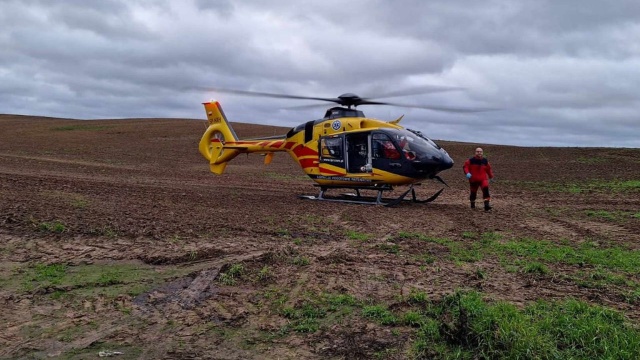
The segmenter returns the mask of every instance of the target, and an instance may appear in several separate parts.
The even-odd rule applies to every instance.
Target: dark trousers
[[[470,182],[470,198],[469,198],[471,202],[475,202],[477,194],[478,188],[481,188],[483,195],[483,200],[486,201],[490,201],[489,185],[487,180],[484,181],[475,182]]]

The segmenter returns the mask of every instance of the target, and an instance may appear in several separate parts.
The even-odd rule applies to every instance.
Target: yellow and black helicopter
[[[362,111],[355,109],[361,105],[386,105],[421,108],[440,111],[469,113],[484,110],[478,109],[462,109],[433,106],[416,106],[377,101],[371,98],[362,98],[349,92],[334,98],[311,97],[225,89],[209,89],[214,91],[243,95],[282,98],[316,100],[336,103],[342,106],[328,108],[323,118],[305,122],[291,129],[286,135],[240,140],[227,120],[219,101],[203,102],[207,114],[208,126],[199,144],[199,151],[209,161],[211,173],[222,174],[228,162],[243,153],[256,153],[265,155],[265,164],[270,164],[275,152],[287,152],[317,184],[320,189],[319,196],[300,196],[308,199],[379,204],[390,206],[400,203],[410,191],[414,202],[432,202],[442,193],[444,187],[426,200],[417,200],[414,186],[427,179],[434,179],[447,185],[437,174],[452,167],[454,162],[446,151],[419,131],[408,129],[399,125],[402,116],[392,121],[384,121],[366,117]],[[410,188],[396,199],[383,199],[383,192],[406,184]],[[355,190],[356,194],[343,194],[339,197],[327,197],[326,191],[339,188]],[[450,91],[458,88],[444,88],[430,87],[419,92]],[[377,196],[369,197],[361,194],[361,190],[377,190]],[[403,95],[407,92],[395,92],[377,98]]]

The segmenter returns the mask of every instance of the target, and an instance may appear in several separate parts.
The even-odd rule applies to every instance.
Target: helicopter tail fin
[[[229,161],[238,155],[240,151],[233,149],[225,149],[223,145],[227,142],[234,142],[238,141],[238,137],[233,129],[230,125],[218,101],[214,101],[203,103],[205,108],[209,125],[199,143],[199,151],[210,163],[210,170],[214,173],[219,174],[223,173],[227,163]]]

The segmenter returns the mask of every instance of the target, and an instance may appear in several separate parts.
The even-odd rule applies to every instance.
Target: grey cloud
[[[528,145],[640,146],[639,114],[640,52],[640,3],[625,0],[607,4],[597,1],[456,1],[348,1],[329,0],[308,2],[247,0],[241,2],[196,0],[180,2],[148,0],[114,1],[83,1],[7,0],[0,2],[0,112],[83,118],[154,117],[203,117],[200,102],[214,96],[221,100],[231,120],[293,126],[324,114],[322,107],[299,112],[282,109],[306,103],[271,99],[246,98],[198,90],[207,86],[319,96],[336,96],[347,91],[366,96],[427,84],[459,86],[468,90],[394,98],[399,103],[447,106],[499,108],[503,110],[469,115],[445,114],[426,110],[372,107],[363,109],[368,115],[392,120],[404,112],[406,125],[426,130],[434,138]]]

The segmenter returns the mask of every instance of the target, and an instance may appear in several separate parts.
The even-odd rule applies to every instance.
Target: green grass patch
[[[557,263],[563,263],[573,265],[589,265],[636,274],[640,273],[640,251],[616,247],[601,248],[596,244],[592,242],[585,242],[575,247],[567,245],[561,245],[543,240],[525,239],[521,239],[516,241],[508,241],[503,243],[495,242],[491,244],[491,250],[501,253],[538,261]]]
[[[270,308],[288,320],[288,324],[278,331],[280,335],[286,334],[290,332],[305,333],[313,333],[324,327],[328,327],[334,324],[343,322],[345,318],[353,316],[353,309],[361,306],[361,302],[353,296],[349,294],[337,293],[307,293],[302,301],[298,302],[296,306],[284,306],[286,299],[286,294],[284,298],[275,292],[269,291],[264,298],[272,300]]]
[[[449,259],[456,261],[474,262],[490,255],[504,258],[513,257],[523,260],[552,263],[563,263],[573,265],[590,265],[636,274],[640,273],[640,251],[619,247],[601,247],[598,243],[586,241],[576,246],[568,244],[559,244],[544,240],[539,240],[528,238],[514,240],[502,241],[499,234],[491,232],[481,234],[479,241],[465,242],[459,242],[444,238],[434,238],[415,233],[414,234],[400,233],[397,238],[406,238],[410,237],[437,244],[447,247],[450,251]]]
[[[517,182],[535,190],[554,192],[583,193],[584,192],[630,192],[640,191],[640,180],[590,180],[590,181],[567,183],[541,182]]]
[[[537,262],[531,262],[526,264],[525,264],[523,268],[523,272],[529,274],[545,275],[549,273],[549,270],[547,266],[541,263]]]
[[[428,358],[494,359],[498,358],[513,359],[548,359],[552,358],[597,359],[637,359],[640,355],[640,331],[625,321],[624,316],[616,311],[574,300],[558,302],[538,302],[520,310],[513,305],[501,302],[491,304],[484,301],[478,292],[463,293],[459,292],[444,298],[442,302],[425,312],[421,321],[412,317],[412,321],[417,321],[421,324],[412,350],[414,356]]]
[[[402,307],[392,310],[385,304],[358,301],[350,294],[328,294],[314,295],[297,306],[281,308],[279,312],[289,323],[280,331],[281,337],[291,332],[302,333],[313,333],[322,328],[329,329],[337,323],[347,327],[355,315],[389,328],[391,333],[397,335],[411,331],[409,356],[413,358],[462,359],[634,359],[640,358],[640,330],[626,320],[623,314],[611,309],[571,299],[560,301],[539,301],[520,308],[505,302],[491,302],[484,300],[481,293],[459,291],[445,297],[439,302],[431,302],[416,291],[419,301],[406,302]],[[360,309],[355,312],[346,312],[345,309]],[[334,316],[339,313],[348,315],[341,318]],[[630,299],[639,294],[629,294]]]
[[[326,301],[332,306],[336,307],[337,306],[354,306],[358,303],[357,299],[353,296],[349,294],[326,294],[325,297]]]
[[[408,303],[419,304],[429,304],[430,302],[428,295],[426,292],[417,290],[417,289],[412,288],[409,293],[406,299]]]
[[[64,278],[66,274],[67,270],[67,266],[62,264],[52,264],[48,265],[40,264],[36,264],[33,268],[31,273],[28,275],[26,280],[38,283],[51,285],[60,284]]]
[[[399,254],[401,250],[400,246],[397,244],[388,244],[384,243],[386,244],[378,244],[377,247],[383,251],[384,251],[391,254]]]
[[[465,239],[474,239],[478,237],[478,233],[466,231],[462,233],[462,238]]]
[[[38,225],[38,228],[40,231],[54,233],[63,233],[66,229],[66,228],[65,224],[60,221],[56,220],[57,221],[49,222],[43,222]]]
[[[574,282],[580,286],[588,288],[603,289],[609,288],[611,285],[618,286],[622,286],[640,289],[640,284],[624,276],[602,268],[598,267],[592,270],[581,271],[577,272],[575,276],[572,277]]]
[[[494,233],[485,233],[480,235],[481,241],[461,242],[445,238],[438,238],[426,236],[422,234],[416,233],[401,232],[397,236],[398,239],[416,239],[422,241],[438,244],[447,247],[450,252],[448,259],[460,263],[471,263],[479,261],[484,258],[485,253],[482,249],[486,242],[489,241],[500,238],[500,236]],[[477,234],[466,232],[462,236],[467,239],[471,237],[476,238]],[[428,263],[427,259],[424,260]]]
[[[270,280],[273,278],[273,274],[272,270],[269,266],[265,265],[258,271],[257,278],[258,281],[262,282]]]
[[[151,286],[165,279],[175,276],[176,272],[170,271],[159,273],[151,266],[135,264],[109,264],[69,266],[62,264],[36,264],[28,267],[15,269],[9,278],[5,279],[2,283],[4,289],[19,292],[33,292],[42,289],[51,289],[47,291],[54,298],[60,298],[66,296],[93,296],[97,295],[114,296],[122,294],[137,295],[145,291]]]
[[[409,353],[403,353],[409,358],[450,359],[634,359],[640,358],[640,331],[637,326],[628,322],[622,313],[608,308],[571,299],[560,301],[538,301],[521,308],[509,303],[484,300],[482,293],[458,291],[435,302],[429,300],[426,293],[413,289],[406,300],[396,306],[378,302],[357,300],[353,295],[344,293],[308,293],[293,306],[285,306],[277,291],[264,297],[274,302],[270,308],[288,322],[276,332],[271,331],[265,338],[280,338],[296,334],[310,334],[340,328],[349,329],[354,323],[361,327],[363,319],[387,328],[389,333],[396,336],[406,336]],[[640,299],[640,292],[627,293],[630,302]],[[391,347],[387,349],[374,349],[379,354],[395,350]],[[375,358],[372,350],[362,355]]]
[[[364,242],[369,241],[372,237],[371,235],[351,230],[347,230],[346,233],[347,238],[351,240],[363,241]]]
[[[586,210],[585,213],[588,217],[603,219],[611,221],[618,221],[630,218],[639,218],[638,213],[629,212],[625,211],[618,211],[596,210]]]
[[[364,306],[362,309],[362,313],[365,317],[374,319],[383,325],[394,325],[398,322],[398,318],[389,310],[388,310],[386,306],[382,305],[373,305],[369,306]]]
[[[402,232],[395,238],[398,240],[412,238],[446,247],[450,251],[445,259],[459,263],[472,263],[485,259],[498,259],[507,272],[528,274],[538,276],[549,276],[553,271],[552,264],[574,265],[577,272],[561,276],[583,287],[614,290],[618,295],[625,296],[629,290],[634,291],[640,288],[640,283],[635,280],[640,272],[640,251],[619,246],[607,247],[591,240],[576,244],[566,241],[559,243],[528,238],[508,240],[502,240],[502,235],[494,232],[488,232],[480,234],[463,233],[462,237],[468,241],[455,241],[444,238],[435,238],[416,233]],[[486,274],[482,271],[473,274],[478,279],[483,279]],[[421,261],[421,257],[415,256],[414,260]],[[430,256],[430,261],[436,261]]]
[[[585,212],[587,216],[592,217],[603,218],[609,220],[616,220],[617,217],[611,212],[604,210],[587,210]]]
[[[281,313],[283,316],[291,321],[289,326],[293,331],[301,333],[314,333],[320,328],[320,319],[325,318],[327,314],[326,310],[314,303],[306,303],[298,308],[285,307]]]
[[[304,266],[308,266],[310,263],[310,261],[308,257],[300,256],[295,256],[291,261],[294,265],[303,267]]]
[[[235,285],[236,281],[240,279],[243,275],[245,271],[244,266],[239,263],[230,265],[224,272],[221,272],[218,276],[218,281],[223,284],[228,286]]]

